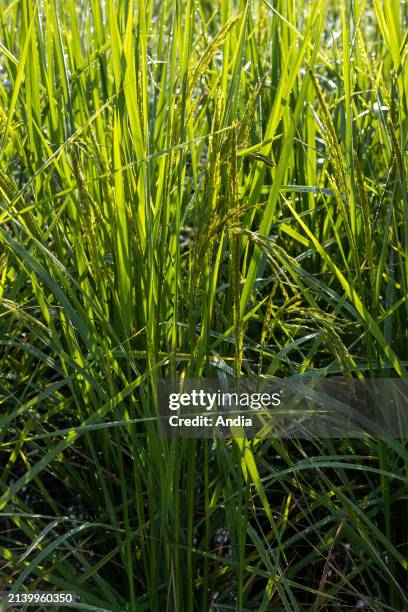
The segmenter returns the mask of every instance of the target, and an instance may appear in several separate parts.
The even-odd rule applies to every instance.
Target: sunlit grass
[[[159,377],[333,375],[380,377],[405,377],[408,365],[407,30],[407,4],[394,0],[331,2],[327,0],[220,1],[0,0],[0,402],[1,491],[0,578],[4,588],[76,591],[83,605],[110,610],[339,610],[345,607],[399,611],[408,608],[406,503],[408,455],[405,443],[399,440],[326,442],[169,440],[156,436],[156,386]]]

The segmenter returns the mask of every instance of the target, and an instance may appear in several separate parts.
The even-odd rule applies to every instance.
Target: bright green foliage
[[[408,365],[408,238],[407,137],[408,133],[407,4],[398,0],[0,0],[0,580],[3,588],[77,591],[82,600],[77,609],[131,611],[283,610],[408,609],[407,483],[408,451],[403,441],[292,442],[275,440],[169,440],[156,436],[157,379],[172,376],[284,376],[301,374],[388,377],[406,376]]]

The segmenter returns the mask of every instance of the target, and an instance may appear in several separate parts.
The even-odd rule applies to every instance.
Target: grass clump
[[[282,440],[171,440],[156,437],[157,382],[160,377],[341,375],[357,377],[406,377],[407,362],[408,229],[407,156],[407,9],[400,1],[256,0],[210,1],[0,0],[0,403],[0,534],[0,578],[4,588],[76,591],[81,598],[77,609],[133,610],[315,610],[332,609],[403,610],[408,608],[406,511],[408,451],[403,440],[286,441]]]

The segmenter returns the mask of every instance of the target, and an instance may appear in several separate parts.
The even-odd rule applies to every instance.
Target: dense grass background
[[[168,440],[156,436],[156,386],[159,376],[330,376],[406,377],[408,361],[407,22],[407,4],[398,0],[251,0],[115,0],[0,0],[0,404],[0,581],[4,588],[71,590],[81,595],[81,609],[146,610],[408,610],[407,508],[408,448],[402,440],[293,441],[267,440]]]

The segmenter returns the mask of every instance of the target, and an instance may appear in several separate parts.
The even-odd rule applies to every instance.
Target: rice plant
[[[402,439],[297,440],[228,438],[214,440],[170,439],[157,436],[158,378],[287,376],[406,377],[408,364],[408,193],[407,189],[408,83],[408,11],[406,1],[390,0],[89,0],[0,0],[0,579],[3,591],[73,591],[80,597],[71,609],[123,611],[289,610],[408,610],[407,506],[408,448]]]

